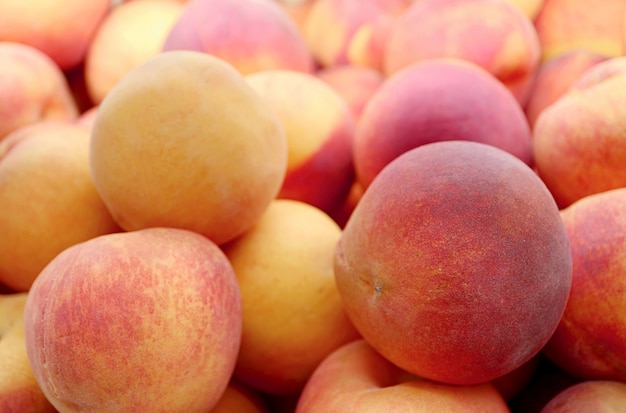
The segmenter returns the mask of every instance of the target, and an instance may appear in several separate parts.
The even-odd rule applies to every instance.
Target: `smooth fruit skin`
[[[362,336],[387,358],[402,368],[419,376],[453,384],[473,384],[491,380],[515,369],[539,352],[555,329],[564,310],[571,283],[571,258],[567,235],[552,196],[531,168],[512,155],[486,144],[463,141],[448,141],[429,144],[406,152],[384,168],[364,193],[346,225],[336,250],[334,274],[348,314]]]
[[[228,385],[236,360],[241,334],[241,300],[234,272],[225,256],[215,244],[201,235],[185,230],[169,228],[152,228],[143,230],[102,236],[66,249],[43,270],[30,291],[24,310],[24,325],[27,353],[36,378],[46,396],[59,412],[118,412],[206,413],[217,403]]]
[[[552,398],[543,408],[540,413],[586,413],[590,412],[599,413],[618,413],[623,411],[626,404],[626,384],[620,381],[602,380],[587,380],[573,385],[565,389]]]

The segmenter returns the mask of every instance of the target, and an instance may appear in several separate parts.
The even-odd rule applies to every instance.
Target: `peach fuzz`
[[[0,141],[9,133],[20,127],[43,120],[70,120],[78,117],[78,109],[71,92],[68,82],[60,68],[46,55],[33,47],[18,43],[0,41],[0,87],[4,98],[0,102]]]
[[[552,193],[560,208],[564,208],[585,196],[620,187],[626,186],[626,171],[623,166],[626,161],[626,146],[623,139],[623,132],[626,127],[626,107],[622,104],[626,98],[626,56],[608,59],[594,65],[583,73],[566,94],[542,111],[535,123],[533,131],[533,152],[537,171]]]
[[[189,229],[205,235],[218,244],[232,240],[252,227],[278,193],[283,182],[287,166],[287,144],[283,128],[278,117],[232,65],[223,60],[205,53],[190,51],[170,51],[157,55],[127,74],[100,104],[91,135],[90,158],[92,175],[96,188],[116,220],[124,230],[163,226]]]
[[[89,165],[89,131],[72,123],[49,121],[22,127],[7,136],[0,144],[0,234],[0,281],[16,291],[27,291],[44,266],[62,250],[75,244],[103,234],[119,231],[118,227],[96,191],[90,176]]]
[[[24,326],[27,353],[36,378],[48,400],[61,412],[109,412],[202,413],[210,411],[223,395],[232,375],[241,336],[241,301],[233,269],[219,247],[205,237],[191,231],[169,228],[151,228],[143,230],[101,236],[64,250],[42,271],[29,293],[24,310]]]
[[[0,294],[0,411],[4,413],[56,413],[55,409],[46,398],[36,380],[27,355],[25,342],[23,316],[27,293]]]
[[[626,3],[622,0],[603,0],[600,7],[593,7],[587,0],[544,0],[544,4],[534,22],[541,46],[543,60],[547,59],[575,49],[583,49],[609,57],[618,57],[624,54],[623,38],[624,16],[626,12]]]
[[[540,60],[541,51],[538,37],[532,22],[517,8],[508,2],[500,0],[421,0],[413,3],[396,21],[390,33],[385,48],[384,71],[388,76],[411,64],[425,59],[440,58],[456,58],[466,60],[481,66],[504,84],[516,98],[521,105],[525,103]]]
[[[242,315],[243,321],[241,345],[234,376],[239,381],[265,393],[287,395],[299,392],[317,365],[336,348],[359,336],[344,312],[342,301],[336,288],[333,270],[333,258],[335,245],[342,231],[333,220],[321,210],[303,202],[279,199],[274,201],[256,225],[239,238],[222,247],[236,273],[242,297]]]
[[[328,212],[337,207],[343,200],[348,192],[354,177],[352,161],[352,143],[355,133],[355,122],[354,117],[347,103],[339,93],[312,74],[295,71],[279,70],[267,70],[246,75],[247,83],[262,97],[269,107],[280,119],[286,135],[288,154],[286,174],[277,198],[298,200],[308,203]]]
[[[282,6],[273,1],[261,0],[190,0],[185,6],[183,12],[166,38],[163,51],[180,50],[193,50],[207,53],[228,61],[243,74],[264,70],[283,69],[309,72],[313,70],[313,58],[301,32]]]
[[[98,26],[111,7],[111,0],[59,0],[55,1],[43,0],[37,0],[25,2],[20,0],[5,0],[0,3],[0,41],[7,41],[21,43],[38,49],[49,57],[63,70],[67,70],[77,66],[82,62],[92,37]]]
[[[571,386],[561,392],[557,395],[542,409],[540,413],[586,413],[590,412],[599,413],[617,413],[623,410],[626,403],[626,383],[620,381],[598,380],[589,380]]]
[[[548,106],[553,103],[566,93],[569,89],[587,69],[607,59],[606,57],[597,53],[580,49],[577,49],[543,60],[540,65],[530,93],[529,98],[524,108],[529,124],[533,127],[539,114]]]
[[[614,316],[626,310],[625,290],[626,286],[624,264],[626,260],[626,188],[620,188],[584,197],[561,211],[562,218],[570,240],[573,263],[573,271],[571,293],[561,321],[553,336],[542,351],[553,363],[574,376],[584,379],[609,379],[626,381],[626,350],[623,345],[626,335],[626,319]]]
[[[410,376],[376,352],[365,340],[356,340],[339,348],[322,361],[311,377],[301,395],[295,413],[313,413],[317,412],[338,413],[367,413],[399,411],[409,413],[425,413],[429,412],[448,413],[509,413],[506,403],[491,384],[484,384],[469,386],[454,386]]]
[[[310,8],[303,22],[302,31],[313,55],[322,67],[332,66],[349,63],[367,66],[378,70],[382,69],[382,59],[387,35],[397,16],[401,15],[410,3],[410,0],[362,0],[357,3],[351,0],[316,0]]]
[[[356,120],[358,119],[364,108],[371,97],[384,81],[385,77],[380,71],[367,67],[350,64],[337,65],[320,69],[315,74],[319,79],[325,82],[341,95],[346,100]]]
[[[505,0],[512,4],[516,7],[520,9],[531,21],[534,21],[544,4],[545,0]]]
[[[387,78],[369,100],[358,121],[353,154],[357,180],[366,189],[378,173],[391,161],[408,150],[434,141],[465,140],[486,143],[507,151],[528,164],[532,163],[531,132],[522,108],[503,84],[478,65],[458,59],[429,59],[411,65]]]
[[[93,104],[99,104],[106,95],[112,88],[124,75],[161,51],[166,38],[173,26],[180,16],[184,8],[183,3],[174,1],[152,0],[134,0],[115,7],[106,17],[95,33],[88,50],[85,60],[85,80],[89,96]]]
[[[493,380],[516,369],[536,355],[554,332],[564,311],[571,283],[571,258],[567,235],[556,205],[549,191],[531,168],[513,155],[490,145],[468,141],[448,141],[428,144],[404,153],[387,165],[365,191],[344,228],[335,253],[335,278],[348,315],[363,338],[385,357],[404,370],[421,377],[453,384],[468,385]]]

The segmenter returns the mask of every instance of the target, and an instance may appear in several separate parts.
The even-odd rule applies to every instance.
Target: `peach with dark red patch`
[[[567,236],[556,205],[549,191],[531,168],[513,155],[487,144],[468,141],[447,141],[427,144],[404,153],[387,165],[366,189],[342,232],[335,254],[335,278],[347,312],[359,332],[382,355],[403,369],[418,376],[447,383],[467,385],[489,381],[508,373],[524,364],[539,352],[555,330],[564,311],[571,283],[571,257]]]
[[[358,121],[354,147],[354,163],[358,181],[366,188],[385,165],[406,151],[431,142],[451,140],[475,141],[489,144],[509,152],[528,164],[532,164],[531,149],[531,132],[523,111],[510,92],[494,77],[478,65],[457,59],[431,59],[411,65],[387,78],[370,98]]]

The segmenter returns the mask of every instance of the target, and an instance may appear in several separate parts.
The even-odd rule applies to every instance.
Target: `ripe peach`
[[[362,0],[358,2],[351,0],[316,0],[308,11],[303,23],[302,31],[313,55],[322,67],[326,67],[349,63],[370,67],[378,70],[382,69],[383,53],[388,34],[397,16],[401,15],[410,3],[410,0]]]
[[[0,281],[16,291],[27,291],[34,280],[49,261],[67,247],[103,234],[120,231],[96,190],[91,179],[89,168],[89,131],[73,123],[48,121],[25,126],[14,131],[0,143],[0,234]]]
[[[207,238],[191,231],[169,228],[151,228],[143,230],[101,236],[66,249],[54,258],[40,274],[29,293],[24,310],[24,327],[27,353],[35,376],[48,400],[61,412],[107,412],[204,413],[210,411],[222,396],[230,380],[236,359],[241,335],[241,300],[234,272],[221,250]]]
[[[270,413],[267,403],[261,393],[242,384],[231,380],[218,402],[209,413]]]
[[[571,257],[567,236],[556,205],[549,191],[531,168],[509,153],[490,145],[468,141],[448,141],[428,144],[404,153],[385,167],[365,191],[342,232],[335,254],[335,276],[347,313],[359,332],[377,351],[401,368],[418,376],[452,384],[474,384],[492,380],[516,369],[538,353],[554,332],[564,310],[571,283]]]
[[[617,57],[623,55],[624,50],[622,44],[624,17],[626,10],[626,3],[622,0],[603,0],[599,7],[592,7],[587,0],[544,0],[544,4],[534,22],[541,46],[543,60],[572,50],[581,49],[591,51],[609,57]]]
[[[48,56],[63,70],[73,68],[82,62],[89,44],[94,33],[111,6],[111,0],[58,0],[54,1],[44,0],[37,0],[25,2],[20,0],[3,0],[0,4],[0,41],[6,41],[15,42],[31,46],[38,49]]]
[[[384,81],[386,77],[379,71],[371,68],[349,64],[337,65],[320,69],[315,74],[318,78],[327,83],[345,99],[354,116],[357,120],[371,97]]]
[[[389,75],[415,62],[433,58],[458,58],[472,62],[482,67],[502,82],[513,94],[522,106],[526,101],[541,55],[539,40],[533,24],[522,12],[507,1],[497,0],[421,0],[413,3],[398,19],[391,30],[385,49],[385,59],[384,72]]]
[[[626,98],[626,56],[608,59],[594,65],[584,72],[566,94],[541,112],[534,125],[532,144],[537,171],[552,193],[561,209],[566,207],[582,197],[612,189],[626,186],[626,143],[623,138],[623,132],[626,127],[626,105],[623,104]]]
[[[135,0],[123,3],[113,9],[106,17],[95,33],[87,52],[85,63],[85,79],[89,95],[93,104],[99,104],[106,95],[123,76],[150,58],[161,52],[165,39],[184,9],[183,3],[175,1],[149,0]]]
[[[314,413],[318,412],[337,413],[366,413],[387,412],[424,413],[428,412],[447,413],[509,413],[505,402],[494,387],[490,384],[455,386],[412,377],[383,357],[364,340],[356,340],[337,349],[323,360],[307,383],[297,404],[296,413]]]
[[[317,365],[338,346],[359,337],[344,311],[343,305],[335,284],[333,265],[334,249],[342,231],[330,217],[317,208],[299,201],[278,199],[274,201],[256,225],[240,237],[223,247],[236,273],[242,297],[243,319],[241,346],[234,375],[237,380],[263,392],[273,394],[293,394],[300,391]]]
[[[13,294],[0,294],[0,411],[4,413],[56,413],[56,411],[46,398],[36,380],[27,355],[25,342],[23,316],[27,293],[17,293]]]
[[[0,101],[0,140],[17,128],[42,120],[70,120],[78,117],[78,109],[71,92],[67,81],[62,71],[47,55],[35,48],[22,44],[10,42],[0,42],[0,87],[3,97]]]
[[[95,186],[120,226],[126,230],[163,226],[189,229],[201,233],[219,244],[229,241],[251,228],[279,192],[287,168],[287,146],[284,130],[277,116],[234,67],[223,60],[205,53],[190,51],[172,51],[159,54],[128,73],[111,91],[99,106],[91,138],[91,170]]]
[[[370,99],[359,119],[354,145],[354,161],[357,179],[366,188],[374,178],[388,163],[407,150],[435,141],[456,140],[476,141],[492,145],[511,153],[531,165],[531,132],[523,110],[508,90],[483,68],[472,63],[456,59],[429,59],[412,65],[392,75],[381,85]]]
[[[273,1],[261,0],[192,0],[185,4],[185,9],[166,38],[163,51],[186,49],[204,52],[226,60],[244,74],[262,70],[283,69],[309,72],[313,71],[313,57],[300,31],[283,7]]]
[[[626,405],[626,383],[619,381],[597,380],[589,380],[571,386],[564,390],[553,398],[541,411],[541,413],[585,413],[589,412],[600,413],[614,413],[622,411]]]
[[[567,306],[557,329],[543,351],[552,362],[572,375],[585,379],[603,379],[626,380],[626,372],[623,367],[626,362],[626,350],[623,345],[626,335],[626,318],[615,316],[626,311],[626,280],[624,266],[626,259],[626,188],[620,188],[584,197],[561,211],[562,218],[570,240],[573,262],[572,286]]]
[[[524,108],[531,128],[533,127],[539,114],[547,107],[567,92],[570,88],[586,70],[608,58],[597,53],[581,49],[577,49],[546,59],[541,62],[528,99]]]
[[[347,195],[354,177],[352,158],[352,144],[355,132],[355,122],[354,117],[347,103],[338,92],[312,74],[289,70],[266,70],[247,75],[246,79],[250,85],[279,117],[286,134],[288,151],[287,172],[277,198],[298,200],[308,203],[328,212],[337,207]]]

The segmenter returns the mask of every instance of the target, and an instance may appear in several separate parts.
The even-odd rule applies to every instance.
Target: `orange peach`
[[[314,413],[318,412],[337,413],[365,413],[388,412],[423,413],[431,412],[444,413],[508,413],[509,409],[495,388],[490,384],[455,386],[412,377],[380,355],[364,340],[356,340],[339,348],[322,361],[307,383],[297,404],[296,413]]]
[[[552,193],[561,209],[566,207],[582,197],[612,189],[626,186],[626,143],[622,137],[626,126],[626,57],[617,57],[595,64],[583,73],[566,94],[542,111],[536,120],[533,132],[533,151],[537,171]]]
[[[82,62],[92,37],[94,33],[111,6],[111,0],[59,0],[55,1],[43,0],[37,0],[25,2],[20,0],[3,0],[0,4],[0,41],[16,42],[28,45],[38,49],[48,56],[63,70],[73,68]]]
[[[411,64],[425,59],[440,58],[457,58],[473,62],[491,73],[505,85],[522,105],[525,103],[540,60],[541,53],[539,40],[533,24],[522,12],[507,1],[497,0],[421,0],[413,3],[394,24],[385,47],[385,57],[384,72],[389,75]]]
[[[18,128],[42,120],[70,120],[78,117],[78,109],[71,92],[68,82],[60,68],[46,55],[37,49],[23,44],[10,42],[0,42],[0,90],[3,97],[0,101],[0,141],[9,133]]]
[[[572,50],[582,49],[594,52],[609,57],[617,57],[624,54],[623,35],[624,15],[626,11],[626,3],[622,0],[605,0],[592,6],[587,0],[544,0],[544,4],[534,22],[541,46],[543,60]]]
[[[387,165],[365,191],[342,232],[335,254],[335,278],[347,313],[362,337],[386,358],[403,369],[418,376],[446,383],[468,385],[493,380],[518,368],[539,353],[556,328],[562,316],[570,289],[572,261],[567,234],[553,198],[543,183],[531,168],[513,155],[490,145],[469,141],[447,141],[427,144],[404,153]]]
[[[282,6],[273,1],[263,0],[191,0],[186,5],[182,14],[168,34],[163,47],[164,51],[184,49],[204,52],[226,60],[244,74],[262,70],[283,69],[309,72],[313,71],[313,58],[301,32]]]
[[[359,119],[354,146],[354,162],[358,182],[366,189],[377,174],[391,161],[406,151],[431,142],[451,140],[464,140],[486,143],[507,151],[528,164],[532,164],[531,149],[531,132],[522,108],[504,85],[480,66],[460,59],[429,59],[411,65],[392,75],[378,88],[365,107]]]
[[[314,57],[324,67],[350,63],[362,65],[380,70],[382,69],[383,52],[389,31],[398,16],[402,14],[409,4],[411,0],[364,0],[357,2],[350,0],[316,0],[308,11],[303,23],[302,31]]]
[[[231,380],[217,403],[209,413],[270,413],[268,405],[261,393],[237,382]]]
[[[246,79],[250,85],[279,117],[286,134],[288,151],[287,170],[278,198],[299,200],[308,203],[328,212],[336,208],[346,196],[353,181],[352,147],[355,131],[354,117],[347,103],[339,93],[312,74],[295,71],[281,70],[267,70],[246,75]]]
[[[623,410],[626,405],[626,383],[620,381],[598,380],[588,380],[571,386],[556,395],[541,411],[541,413],[586,413],[590,412],[599,413],[617,413]]]
[[[335,90],[346,100],[356,119],[358,119],[368,101],[385,80],[385,76],[379,71],[371,68],[349,64],[345,64],[322,68],[314,74],[329,85]]]
[[[239,381],[263,392],[273,394],[293,394],[300,391],[318,364],[335,349],[359,336],[344,312],[342,301],[336,288],[333,269],[333,257],[335,245],[342,231],[331,218],[319,209],[299,201],[278,199],[272,203],[257,225],[235,240],[222,246],[236,273],[242,297],[243,321],[241,345],[234,376]]]
[[[126,230],[163,226],[194,230],[221,244],[240,235],[253,226],[280,190],[287,168],[287,144],[284,131],[279,118],[233,66],[221,59],[202,52],[186,51],[162,52],[129,72],[109,93],[100,105],[92,130],[90,152],[91,171],[95,186],[117,222]]]
[[[207,413],[218,403],[231,379],[241,336],[241,301],[235,273],[220,248],[205,237],[192,231],[170,228],[151,228],[136,231],[104,235],[70,247],[55,257],[39,275],[28,295],[24,310],[24,328],[27,354],[35,376],[48,400],[62,413],[94,412]]]
[[[165,39],[183,11],[184,4],[174,1],[152,0],[134,0],[115,7],[106,17],[96,32],[87,52],[85,63],[85,79],[89,95],[93,104],[99,104],[106,95],[123,76],[150,58],[161,52]]]
[[[626,363],[626,349],[623,344],[626,339],[626,319],[618,315],[626,311],[626,201],[626,188],[618,188],[582,198],[561,211],[562,218],[570,240],[573,265],[572,286],[567,306],[557,329],[542,351],[553,363],[572,375],[584,379],[606,379],[626,381],[626,372],[623,367]]]
[[[56,413],[55,409],[46,398],[36,380],[28,358],[25,343],[23,319],[27,293],[0,294],[0,411],[4,413]]]
[[[524,108],[530,125],[533,127],[539,114],[547,107],[568,91],[569,89],[583,73],[594,65],[607,59],[606,57],[597,53],[580,49],[576,49],[547,59],[541,62],[528,99]]]
[[[0,234],[0,281],[16,291],[27,291],[39,273],[51,259],[67,247],[103,234],[120,231],[97,192],[91,179],[89,167],[89,130],[72,123],[47,121],[34,124],[17,129],[0,143]]]

